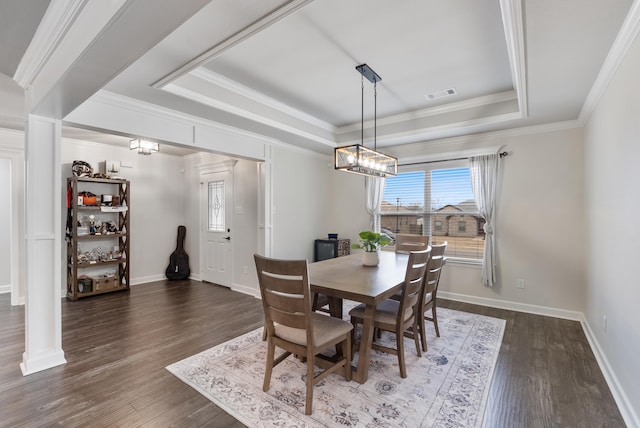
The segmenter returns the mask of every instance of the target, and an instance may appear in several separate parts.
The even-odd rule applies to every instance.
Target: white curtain
[[[495,216],[496,192],[499,162],[500,158],[498,154],[487,155],[472,157],[469,159],[470,163],[470,173],[474,198],[480,214],[484,218],[486,222],[484,226],[485,238],[485,245],[481,276],[482,283],[486,286],[493,286],[496,282],[495,236]]]
[[[371,218],[371,230],[375,232],[380,232],[379,212],[384,196],[385,178],[381,177],[373,177],[365,176],[366,209]]]

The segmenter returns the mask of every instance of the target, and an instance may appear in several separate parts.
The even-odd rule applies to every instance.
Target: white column
[[[25,352],[20,366],[24,375],[30,374],[66,363],[62,347],[61,332],[61,270],[62,266],[61,251],[61,184],[60,167],[61,145],[61,121],[28,114],[28,122],[25,128],[26,186],[25,210],[26,222],[26,289],[25,322]]]

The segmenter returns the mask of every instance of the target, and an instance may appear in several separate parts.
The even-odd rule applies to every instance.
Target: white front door
[[[232,170],[202,174],[202,185],[201,198],[203,209],[202,215],[203,225],[201,240],[202,268],[202,280],[228,287],[232,286],[232,243],[233,195]]]

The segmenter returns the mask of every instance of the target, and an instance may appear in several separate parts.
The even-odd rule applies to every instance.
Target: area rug
[[[205,396],[218,406],[249,427],[477,427],[481,426],[488,393],[504,331],[505,320],[440,308],[438,312],[441,337],[437,338],[431,324],[427,323],[428,350],[421,358],[417,357],[413,340],[405,338],[405,355],[408,377],[401,379],[396,356],[372,351],[368,381],[361,385],[354,381],[346,382],[342,376],[333,374],[314,387],[313,414],[309,416],[304,415],[306,365],[290,356],[273,370],[270,390],[266,393],[262,391],[266,357],[266,342],[262,342],[262,327],[167,367],[170,372]],[[384,333],[379,342],[395,345],[394,335]]]

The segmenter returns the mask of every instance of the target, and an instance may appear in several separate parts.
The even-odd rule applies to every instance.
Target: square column
[[[26,258],[25,335],[25,351],[20,365],[23,376],[66,363],[61,342],[61,276],[62,272],[61,243],[62,232],[61,219],[62,206],[60,166],[61,152],[61,121],[33,115],[28,115],[25,138],[26,178],[26,195],[25,200],[26,234],[25,238]]]

